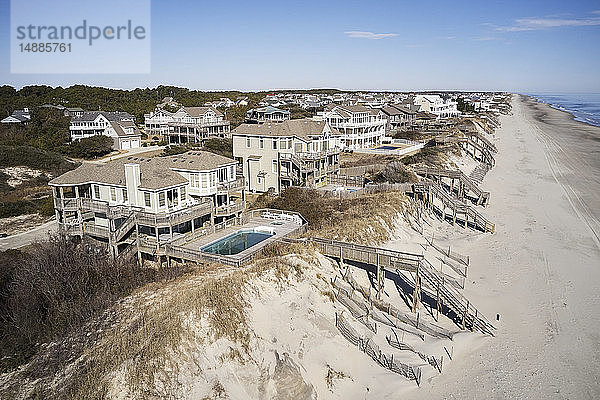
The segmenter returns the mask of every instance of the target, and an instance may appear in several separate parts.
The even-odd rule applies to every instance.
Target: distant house
[[[114,139],[113,149],[118,150],[124,150],[141,147],[141,133],[135,125],[133,116],[125,112],[108,112],[98,111],[96,112],[83,112],[81,115],[72,117],[70,125],[70,130],[71,140],[79,140],[97,135],[105,135]]]
[[[174,113],[168,111],[162,108],[158,107],[154,111],[144,115],[144,129],[145,133],[150,139],[155,140],[160,140],[164,139],[169,132],[169,123],[174,122],[173,115]]]
[[[290,186],[301,186],[316,187],[327,185],[330,174],[337,174],[339,170],[339,154],[341,150],[341,133],[324,121],[316,121],[308,119],[295,119],[277,123],[243,124],[233,130],[233,154],[235,159],[241,163],[245,180],[247,184],[247,189],[253,192],[265,192],[271,190],[278,192]]]
[[[238,96],[235,102],[235,105],[238,106],[246,106],[249,104],[248,101],[248,97],[246,96],[240,96],[239,98]]]
[[[30,121],[31,117],[28,108],[25,108],[21,110],[16,110],[9,116],[1,120],[0,122],[6,124],[26,124]]]
[[[270,106],[266,106],[261,108],[251,109],[247,112],[246,118],[246,122],[251,123],[277,122],[281,122],[290,119],[290,110],[285,110]]]
[[[386,121],[379,113],[378,111],[364,106],[356,105],[349,106],[335,105],[327,105],[323,114],[323,118],[331,127],[335,128],[343,134],[343,143],[346,148],[352,149],[369,148],[381,144],[385,135]]]
[[[65,108],[64,110],[64,114],[65,116],[76,117],[80,117],[85,112],[82,108],[76,107],[72,107],[74,108]]]
[[[452,100],[448,97],[444,98],[438,95],[416,95],[414,98],[414,104],[420,106],[419,112],[420,111],[428,112],[434,114],[439,118],[451,118],[460,116],[460,113],[457,109],[457,102]]]
[[[414,121],[416,117],[416,112],[405,107],[398,105],[391,105],[380,108],[379,113],[381,117],[387,119],[387,130],[391,130],[410,126]]]
[[[150,137],[158,136],[165,139],[169,143],[200,143],[209,138],[215,137],[220,138],[225,138],[230,136],[230,122],[224,119],[223,113],[213,107],[184,107],[179,108],[176,112],[172,113],[162,109],[158,108],[153,112],[144,115],[145,121],[145,128],[146,134]]]

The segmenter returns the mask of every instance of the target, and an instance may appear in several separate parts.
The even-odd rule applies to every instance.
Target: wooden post
[[[415,286],[413,294],[413,304],[412,313],[416,313],[418,309],[418,302],[420,301],[419,296],[420,285],[419,278],[419,265],[417,265],[417,267],[415,277]]]
[[[440,303],[440,298],[439,296],[440,292],[440,288],[439,283],[438,281],[437,289],[437,293],[436,298],[437,296],[436,303],[436,321],[439,321]]]
[[[462,321],[462,330],[465,330],[466,319],[468,307],[469,306],[469,302],[468,299],[464,310]]]
[[[136,241],[137,253],[138,263],[141,268],[143,264],[142,262],[142,258],[140,246],[139,227],[139,226],[136,220],[135,226],[136,232]]]
[[[379,253],[376,253],[376,258],[377,278],[377,300],[381,299],[381,293],[383,286],[382,277],[382,273],[380,265],[380,260]]]

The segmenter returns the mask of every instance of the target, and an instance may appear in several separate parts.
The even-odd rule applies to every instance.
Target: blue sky
[[[399,90],[452,89],[477,90],[506,90],[524,92],[600,92],[600,1],[412,1],[250,1],[152,1],[151,26],[151,74],[10,74],[10,1],[0,0],[0,83],[19,87],[30,84],[42,84],[67,86],[78,83],[119,88],[152,87],[163,84],[208,90],[231,89],[245,90],[331,87],[345,89]]]

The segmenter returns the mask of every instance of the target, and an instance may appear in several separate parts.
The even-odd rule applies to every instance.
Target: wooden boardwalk
[[[493,335],[493,325],[460,293],[456,287],[448,282],[445,275],[436,270],[425,258],[422,254],[404,252],[319,238],[310,238],[305,241],[314,244],[320,252],[326,256],[340,260],[343,265],[345,260],[375,266],[377,273],[377,299],[380,299],[384,286],[386,271],[396,273],[403,271],[410,272],[414,279],[412,283],[413,293],[413,312],[416,312],[424,291],[432,298],[436,300],[436,307],[438,312],[443,309],[451,310],[460,320],[462,329],[477,330],[485,334]]]
[[[452,170],[436,168],[422,167],[415,167],[413,169],[415,173],[438,182],[438,183],[442,184],[444,179],[449,179],[450,181],[448,185],[450,192],[455,193],[459,200],[468,199],[477,205],[481,205],[485,206],[489,203],[490,193],[480,189],[476,183],[467,176],[461,170]]]
[[[421,200],[431,209],[437,209],[441,214],[444,219],[449,219],[453,225],[458,222],[462,222],[465,228],[470,227],[486,232],[494,233],[495,225],[473,207],[463,202],[452,193],[447,191],[436,182],[420,182],[413,185],[413,195]]]

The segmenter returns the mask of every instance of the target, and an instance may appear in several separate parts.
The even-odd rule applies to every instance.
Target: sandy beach
[[[470,278],[464,293],[498,326],[496,338],[474,342],[470,348],[462,350],[445,372],[414,392],[414,398],[433,399],[469,398],[518,399],[591,399],[600,397],[600,313],[600,247],[598,242],[600,209],[600,129],[573,120],[570,115],[535,102],[527,97],[515,95],[513,99],[513,115],[501,117],[502,126],[495,134],[495,141],[499,149],[496,166],[487,175],[482,186],[492,192],[492,200],[485,213],[497,223],[494,235],[465,235],[458,239],[448,238],[456,249],[471,256]],[[496,314],[500,314],[500,321],[496,321]]]

